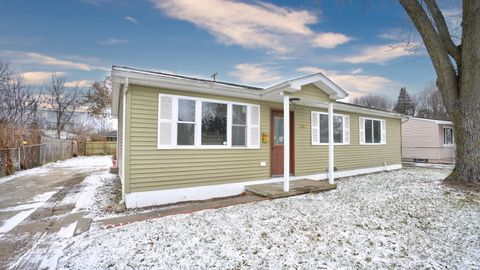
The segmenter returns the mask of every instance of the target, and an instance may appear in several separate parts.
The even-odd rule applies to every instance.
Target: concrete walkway
[[[94,223],[101,228],[106,229],[120,226],[135,222],[158,218],[173,215],[185,214],[208,209],[216,209],[236,205],[262,201],[268,199],[266,198],[248,194],[244,194],[244,195],[229,197],[193,202],[188,202],[169,205],[156,207],[142,211],[130,214],[127,212],[125,215],[116,217],[95,220]]]
[[[83,212],[72,211],[75,207],[75,201],[64,200],[68,194],[73,194],[81,191],[81,182],[90,174],[107,169],[95,167],[90,168],[64,167],[54,167],[35,169],[35,174],[30,173],[16,177],[8,181],[0,179],[0,269],[5,269],[13,265],[13,269],[35,269],[39,268],[41,261],[29,260],[19,260],[22,256],[25,257],[26,253],[31,252],[32,247],[39,248],[39,240],[68,227],[74,227],[78,224],[85,224],[85,220],[82,220]],[[43,247],[47,252],[49,247]],[[43,241],[40,245],[46,245]]]

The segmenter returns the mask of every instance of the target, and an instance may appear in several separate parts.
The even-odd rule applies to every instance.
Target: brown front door
[[[271,176],[283,176],[284,156],[284,138],[283,111],[271,111],[271,136],[270,140],[271,148]],[[290,174],[294,175],[294,114],[290,111]]]

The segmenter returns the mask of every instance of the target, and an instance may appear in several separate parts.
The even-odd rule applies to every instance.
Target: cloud
[[[394,82],[385,77],[377,76],[364,75],[360,74],[361,70],[354,70],[350,73],[346,72],[344,73],[333,70],[327,70],[315,67],[305,66],[296,69],[296,71],[307,74],[311,74],[320,72],[326,76],[345,90],[350,93],[350,97],[355,97],[375,93],[381,92],[383,90],[387,90],[394,87]]]
[[[259,64],[243,63],[235,66],[235,71],[231,72],[230,75],[235,77],[239,79],[242,83],[257,84],[270,83],[278,81],[282,79],[282,78],[278,73],[271,69],[266,67]]]
[[[156,8],[163,11],[170,17],[191,22],[198,27],[204,29],[217,38],[220,43],[231,45],[238,45],[249,48],[261,48],[283,53],[291,51],[302,44],[310,44],[315,47],[332,48],[346,42],[350,39],[342,34],[330,33],[316,33],[308,26],[318,22],[317,16],[312,12],[305,10],[296,10],[262,2],[247,3],[228,0],[212,0],[192,1],[186,0],[168,1],[154,0]]]
[[[22,76],[26,83],[32,85],[39,85],[48,82],[51,78],[53,72],[37,71],[39,72],[26,72],[22,73]],[[56,72],[57,77],[58,76],[64,76],[66,72]]]
[[[389,61],[399,58],[412,55],[412,51],[404,47],[406,45],[398,44],[389,44],[385,45],[371,46],[362,49],[359,54],[346,57],[340,60],[343,62],[346,62],[354,64],[365,63],[376,63],[383,64]]]
[[[125,16],[124,19],[132,23],[137,24],[138,24],[138,22],[134,17],[130,16]]]
[[[109,39],[99,41],[96,43],[103,45],[114,45],[128,43],[129,41],[125,39],[107,38]]]
[[[64,86],[67,87],[80,87],[82,88],[89,87],[91,86],[93,82],[89,80],[78,80],[76,81],[69,81],[64,83]]]
[[[12,62],[18,64],[30,64],[46,66],[51,66],[60,67],[66,69],[80,70],[87,71],[98,70],[109,71],[109,68],[84,63],[80,62],[62,59],[34,52],[14,51],[4,50],[0,52],[0,56],[8,59]]]
[[[342,44],[349,42],[351,38],[343,34],[335,33],[321,33],[323,34],[319,34],[312,40],[313,44],[315,47],[328,48],[334,48]]]

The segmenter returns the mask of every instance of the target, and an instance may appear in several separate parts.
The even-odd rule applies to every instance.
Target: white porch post
[[[328,161],[329,159],[328,168],[328,180],[330,184],[334,184],[334,146],[333,125],[333,104],[331,101],[328,106],[328,142],[329,140],[328,149]]]
[[[289,109],[289,104],[290,100],[288,95],[284,95],[283,105],[284,121],[284,183],[283,188],[285,192],[289,191],[289,186],[290,166],[289,168],[290,160],[289,161],[290,154],[290,136],[289,132],[290,128]]]

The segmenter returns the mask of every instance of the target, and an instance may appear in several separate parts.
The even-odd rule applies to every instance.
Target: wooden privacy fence
[[[69,140],[65,140],[42,137],[41,140],[41,144],[26,145],[16,148],[0,149],[0,176],[9,175],[16,171],[38,167],[50,162],[72,158],[74,154],[77,154],[77,145],[76,141]]]
[[[85,150],[84,154],[87,156],[96,155],[115,155],[116,153],[116,148],[117,144],[116,142],[108,141],[89,141],[85,143]]]

